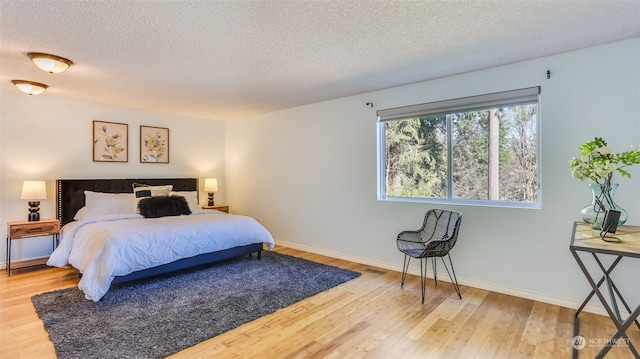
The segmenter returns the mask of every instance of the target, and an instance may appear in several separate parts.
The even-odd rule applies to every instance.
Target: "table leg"
[[[640,313],[640,304],[633,313],[631,313],[627,320],[622,323],[615,323],[618,328],[618,330],[610,339],[606,347],[601,350],[595,358],[603,358],[613,346],[619,338],[625,340],[625,343],[632,352],[636,358],[640,358],[640,354],[635,348],[629,337],[626,335],[626,331],[631,325],[638,317]]]
[[[592,296],[596,295],[607,312],[610,318],[618,330],[596,357],[601,358],[606,355],[619,338],[624,338],[625,342],[636,358],[640,358],[640,355],[635,348],[626,334],[626,329],[635,321],[637,324],[637,319],[640,312],[640,305],[633,313],[611,279],[610,274],[623,257],[618,255],[609,268],[605,268],[595,253],[592,253],[594,257],[604,274],[597,283],[594,280],[578,254],[572,250],[573,255],[582,271],[592,288],[591,292],[583,303],[576,312],[574,319],[574,337],[578,335],[578,331],[579,321],[578,316]],[[617,305],[617,301],[614,295],[617,295],[625,305],[630,315],[623,324],[621,318]],[[606,280],[606,282],[615,311],[610,307],[599,288]],[[574,347],[572,357],[577,359],[577,351]]]
[[[599,288],[605,280],[606,276],[608,276],[622,258],[623,257],[618,257],[611,266],[609,270],[602,269],[604,274],[600,279],[597,284],[596,286]],[[578,309],[575,315],[579,314],[590,300],[595,293],[595,292],[592,288],[592,290],[582,304]],[[580,264],[582,263],[578,256],[575,252],[574,256],[578,262],[582,270],[583,267],[585,271],[586,269]],[[620,295],[619,291],[617,295]]]
[[[10,268],[11,258],[11,239],[8,235],[6,239],[7,240],[7,244],[6,249],[7,247],[6,260],[6,266],[7,276],[10,276],[11,266]]]
[[[622,295],[613,281],[611,280],[609,275],[617,263],[612,264],[611,270],[607,270],[599,259],[594,252],[592,254],[596,261],[605,275],[607,280],[607,284],[611,300],[618,318],[618,322],[622,322],[620,314],[612,289],[623,304],[629,315],[633,312],[630,307]],[[640,330],[640,323],[636,318],[635,322]],[[602,283],[602,279],[598,283],[598,288]],[[618,263],[621,257],[618,257]]]

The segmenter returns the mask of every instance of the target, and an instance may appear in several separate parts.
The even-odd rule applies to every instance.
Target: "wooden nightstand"
[[[218,205],[210,206],[202,205],[204,206],[200,206],[204,209],[211,209],[220,211],[224,212],[229,213],[229,206],[227,205]]]
[[[7,223],[6,261],[6,267],[7,275],[10,276],[11,270],[11,244],[12,240],[39,236],[52,235],[53,249],[57,246],[59,237],[60,223],[58,219],[45,219],[38,221],[13,221]],[[14,265],[14,269],[29,267],[39,265],[46,264],[47,257],[33,260],[22,261]]]

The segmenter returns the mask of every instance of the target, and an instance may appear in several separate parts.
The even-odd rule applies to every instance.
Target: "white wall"
[[[56,98],[47,95],[27,96],[17,91],[1,90],[0,98],[0,218],[2,238],[6,237],[6,221],[26,220],[28,204],[20,199],[22,180],[46,180],[48,200],[41,201],[40,210],[41,218],[55,218],[55,180],[61,178],[128,178],[193,177],[200,178],[200,190],[204,184],[204,177],[218,177],[220,192],[216,194],[216,201],[224,203],[225,171],[224,165],[225,149],[224,122],[145,111]],[[129,144],[129,159],[127,163],[92,162],[92,120],[128,123]],[[170,164],[139,163],[139,125],[166,127],[170,129]],[[50,255],[51,250],[51,240],[45,236],[27,240],[13,241],[12,260],[29,259]],[[5,262],[5,245],[0,245],[0,264]],[[206,194],[201,193],[201,203],[206,200]]]
[[[459,241],[452,253],[458,279],[463,283],[573,307],[583,300],[590,289],[568,249],[573,222],[580,219],[578,211],[591,200],[588,185],[573,179],[568,168],[568,159],[578,155],[578,145],[598,135],[606,139],[617,152],[627,150],[631,144],[640,146],[640,38],[544,58],[295,108],[228,123],[226,127],[227,158],[226,163],[228,202],[236,211],[258,217],[278,241],[300,248],[400,270],[403,257],[395,247],[395,239],[400,230],[418,228],[425,212],[433,205],[376,201],[376,110],[380,109],[541,85],[542,210],[460,206],[440,206],[464,212],[464,219]],[[619,204],[629,212],[629,224],[640,225],[640,168],[632,168],[633,179],[620,179]],[[640,300],[640,263],[624,260],[616,274],[623,290],[634,301]],[[374,108],[366,107],[365,102],[373,102]],[[546,78],[546,70],[551,70],[551,79]]]

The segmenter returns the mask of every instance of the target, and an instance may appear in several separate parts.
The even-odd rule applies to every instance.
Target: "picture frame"
[[[128,162],[128,124],[112,122],[101,121],[93,120],[93,149],[92,153],[94,162]]]
[[[140,163],[169,163],[169,128],[149,126],[140,126]]]

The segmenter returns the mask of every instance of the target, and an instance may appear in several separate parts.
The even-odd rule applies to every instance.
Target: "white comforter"
[[[87,299],[98,301],[106,294],[114,277],[123,275],[196,255],[254,243],[267,243],[270,250],[274,248],[274,241],[270,233],[253,218],[214,211],[207,211],[207,213],[184,216],[174,216],[158,218],[144,218],[140,215],[115,215],[96,217],[83,221],[69,223],[62,228],[60,245],[54,251],[47,262],[49,266],[65,267],[72,265],[83,274],[78,286],[84,292]]]

